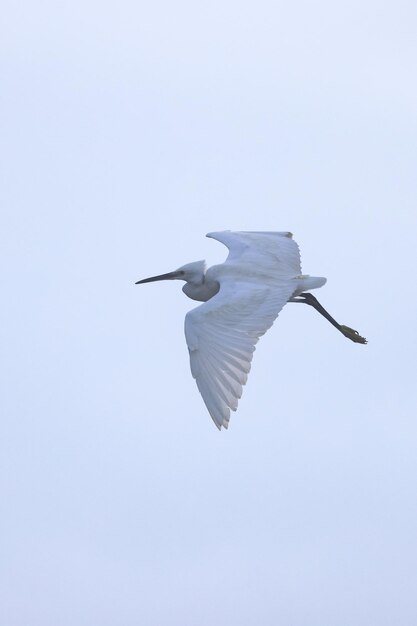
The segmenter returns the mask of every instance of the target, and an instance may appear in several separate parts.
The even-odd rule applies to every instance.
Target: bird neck
[[[207,276],[204,276],[203,281],[198,284],[190,282],[188,282],[184,285],[182,289],[185,294],[190,298],[194,300],[204,302],[208,300],[218,293],[220,286],[218,282],[213,280],[207,279]]]

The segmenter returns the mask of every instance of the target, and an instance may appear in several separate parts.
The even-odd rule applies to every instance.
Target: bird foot
[[[367,340],[361,336],[359,335],[358,331],[344,325],[340,325],[340,331],[342,332],[344,336],[357,343],[366,344]]]

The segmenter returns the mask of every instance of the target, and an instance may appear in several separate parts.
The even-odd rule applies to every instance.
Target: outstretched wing
[[[247,282],[227,276],[220,281],[220,291],[213,298],[189,312],[185,319],[185,334],[190,356],[191,370],[203,399],[212,418],[218,428],[227,427],[230,417],[230,410],[235,411],[250,370],[253,353],[260,336],[268,330],[294,291],[294,279],[282,279],[265,283],[251,280]]]
[[[291,232],[259,232],[237,231],[208,232],[207,237],[215,239],[227,246],[229,250],[229,254],[226,263],[238,261],[240,263],[249,263],[253,266],[267,266],[272,264],[275,276],[301,275],[301,269],[300,253],[297,243],[293,240]]]

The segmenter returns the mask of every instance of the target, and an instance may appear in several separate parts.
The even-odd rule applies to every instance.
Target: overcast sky
[[[414,626],[417,622],[417,515],[416,296],[417,157],[416,4],[410,1],[181,2],[4,0],[1,25],[0,254],[1,410],[0,621],[6,626],[259,626]],[[217,432],[191,376],[183,330],[184,314],[196,304],[182,295],[179,282],[135,286],[134,281],[205,257],[210,264],[223,261],[227,249],[204,234],[219,230],[291,230],[301,249],[304,273],[328,277],[328,284],[315,294],[337,320],[359,330],[370,341],[366,347],[349,342],[311,308],[288,304],[257,348],[247,387],[228,431]]]

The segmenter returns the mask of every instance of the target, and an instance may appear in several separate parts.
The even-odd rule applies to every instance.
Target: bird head
[[[205,261],[201,260],[183,265],[176,270],[172,272],[143,279],[136,282],[135,284],[140,284],[157,281],[166,280],[182,280],[194,284],[202,284],[205,273]]]

